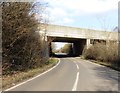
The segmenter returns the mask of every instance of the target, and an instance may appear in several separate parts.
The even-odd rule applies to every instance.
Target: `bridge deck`
[[[107,40],[116,40],[114,41],[118,40],[118,34],[119,33],[115,32],[102,31],[90,29],[77,28],[73,27],[62,26],[54,25],[48,25],[47,28],[47,34],[46,32],[47,36],[58,37],[64,37],[68,38],[66,37],[73,38],[79,38],[88,39],[92,39]]]

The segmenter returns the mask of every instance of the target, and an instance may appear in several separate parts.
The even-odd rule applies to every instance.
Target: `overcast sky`
[[[118,26],[118,1],[120,0],[43,0],[47,2],[48,2],[49,6],[46,11],[47,11],[48,15],[45,15],[45,17],[48,17],[50,21],[51,24],[53,24],[69,26],[83,28],[95,29],[102,30],[113,30],[114,28],[114,27]]]

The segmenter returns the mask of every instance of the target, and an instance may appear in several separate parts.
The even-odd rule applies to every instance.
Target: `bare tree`
[[[42,17],[40,17],[39,21],[35,18],[36,9],[35,11],[35,9],[36,3],[28,2],[3,2],[2,4],[1,2],[3,12],[2,13],[2,37],[3,53],[2,51],[3,57],[3,65],[2,70],[3,68],[3,74],[7,74],[12,73],[18,71],[26,70],[32,68],[37,67],[43,64],[43,56],[41,52],[43,52],[43,44],[40,35],[36,32],[38,27],[39,22],[43,22],[42,21]],[[41,6],[42,8],[42,5]]]

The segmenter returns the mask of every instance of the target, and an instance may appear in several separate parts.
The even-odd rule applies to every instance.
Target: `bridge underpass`
[[[87,43],[87,40],[86,39],[82,39],[78,38],[80,39],[76,38],[78,39],[74,38],[70,38],[60,37],[56,37],[54,38],[53,36],[54,39],[51,43],[55,42],[53,43],[57,42],[70,43],[72,44],[72,53],[68,56],[80,56],[82,54],[83,50]],[[49,49],[50,51],[49,50],[50,54],[54,54],[53,53],[51,53],[52,49],[51,44]]]
[[[73,43],[73,55],[77,56],[81,55],[84,48],[85,45],[87,49],[92,45],[98,43],[96,42],[100,43],[101,42],[107,45],[108,44],[111,42],[116,42],[116,45],[119,41],[120,43],[120,40],[118,38],[118,33],[116,32],[101,31],[97,30],[90,29],[78,28],[65,26],[53,25],[48,25],[46,28],[46,30],[41,30],[40,33],[42,33],[46,35],[46,41],[48,40],[49,42],[49,39],[47,38],[52,37],[55,39],[51,42],[64,42]],[[50,56],[52,54],[51,51],[52,50],[50,46],[52,45],[49,45],[49,51],[47,51],[46,53],[50,52],[49,53]],[[40,29],[42,29],[41,27]]]

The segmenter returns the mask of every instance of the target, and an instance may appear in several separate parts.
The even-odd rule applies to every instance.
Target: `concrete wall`
[[[73,54],[71,55],[76,56],[78,56],[82,54],[83,50],[87,43],[86,41],[88,40],[86,39],[72,38],[56,37],[52,42],[65,42],[72,43],[73,47]]]
[[[86,39],[82,39],[78,41],[76,41],[78,40],[74,41],[73,46],[73,55],[78,56],[82,54],[83,50],[86,45]]]
[[[101,31],[90,29],[77,28],[73,27],[62,26],[54,25],[48,25],[46,29],[46,33],[47,37],[51,37],[56,39],[52,42],[68,42],[73,43],[73,54],[77,56],[78,55],[80,55],[83,51],[83,50],[86,45],[87,49],[93,44],[90,43],[91,39],[99,40],[103,41],[102,40],[108,41],[110,40],[114,41],[118,41],[118,34],[117,32],[113,32]],[[51,47],[49,47],[49,51],[51,51]],[[51,52],[49,52],[50,54],[51,56]],[[120,42],[120,39],[119,40]]]
[[[48,35],[46,36],[61,37],[77,38],[90,39],[94,39],[109,40],[118,40],[118,33],[117,32],[113,32],[101,31],[90,29],[77,28],[73,27],[62,26],[54,25],[48,25],[46,34]]]

